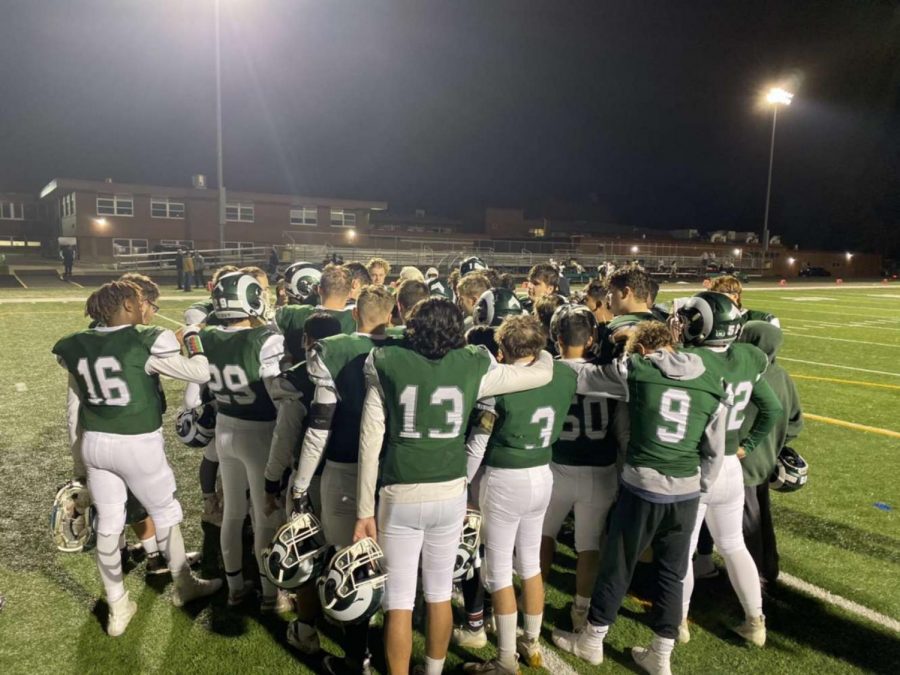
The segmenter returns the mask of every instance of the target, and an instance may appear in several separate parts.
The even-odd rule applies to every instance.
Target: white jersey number
[[[558,439],[566,441],[574,441],[581,437],[585,437],[591,440],[603,440],[607,433],[609,419],[608,408],[608,401],[605,397],[585,396],[582,402],[582,419],[573,413],[567,416]],[[573,405],[577,405],[577,395]]]
[[[753,384],[749,381],[743,381],[734,385],[728,384],[726,390],[732,403],[728,416],[727,425],[727,431],[739,431],[745,419],[743,413],[749,403],[753,388]]]
[[[235,405],[252,405],[256,399],[256,395],[250,387],[249,380],[245,371],[240,365],[227,365],[220,370],[215,364],[209,364],[210,374],[209,388],[219,402]]]
[[[666,390],[661,397],[660,410],[660,416],[674,427],[669,427],[661,425],[657,427],[657,438],[661,441],[667,443],[677,443],[684,440],[686,434],[688,418],[691,402],[689,394],[684,390],[671,388]]]
[[[553,407],[540,407],[536,410],[531,419],[531,424],[539,425],[540,441],[540,448],[545,448],[550,446],[555,417],[555,413]],[[526,444],[525,449],[532,449],[537,446]]]
[[[118,359],[112,356],[105,356],[97,359],[91,368],[87,358],[79,359],[76,370],[84,380],[88,394],[88,402],[93,405],[126,406],[131,402],[131,396],[125,380],[111,375],[121,374],[123,369]],[[97,394],[99,385],[100,396]]]
[[[436,388],[430,397],[429,404],[433,407],[443,407],[448,404],[445,414],[447,429],[429,428],[426,432],[426,437],[430,439],[449,439],[459,436],[463,421],[463,392],[456,386],[443,386]],[[422,438],[422,433],[417,430],[416,417],[419,385],[407,385],[400,394],[399,403],[402,410],[402,426],[399,434],[400,438],[417,439]]]

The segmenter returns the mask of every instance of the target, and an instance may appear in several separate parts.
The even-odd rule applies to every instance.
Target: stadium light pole
[[[776,125],[777,123],[777,111],[779,105],[790,105],[794,94],[780,88],[776,87],[769,90],[766,97],[766,102],[772,106],[773,112],[773,119],[770,149],[766,198],[763,229],[762,254],[763,269],[765,269],[768,251],[769,241],[769,233],[768,226],[773,166]]]
[[[223,175],[223,149],[221,75],[220,18],[220,0],[215,0],[215,63],[216,85],[217,162],[218,213],[219,247],[223,251],[225,247],[225,236],[226,194]]]

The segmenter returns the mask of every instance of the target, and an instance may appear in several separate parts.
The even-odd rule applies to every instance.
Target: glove
[[[292,508],[293,514],[312,513],[314,512],[311,501],[306,491],[299,490],[295,487],[292,487],[291,494],[293,506]]]

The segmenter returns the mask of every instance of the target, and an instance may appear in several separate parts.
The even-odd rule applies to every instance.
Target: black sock
[[[214,494],[216,491],[216,481],[219,463],[211,461],[204,457],[201,461],[199,468],[199,479],[202,494]]]
[[[485,594],[483,585],[480,576],[480,568],[472,568],[472,574],[461,582],[467,619],[467,629],[473,631],[477,631],[482,629],[484,624],[484,612]]]

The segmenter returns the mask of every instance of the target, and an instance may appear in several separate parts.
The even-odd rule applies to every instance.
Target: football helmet
[[[267,308],[267,303],[264,290],[257,280],[251,275],[239,272],[226,274],[219,278],[217,285],[212,290],[213,311],[217,319],[241,319],[263,316]]]
[[[327,548],[318,519],[312,513],[306,512],[293,515],[291,519],[277,530],[270,544],[261,555],[263,573],[278,588],[293,589],[320,575],[324,566]]]
[[[478,300],[473,311],[473,319],[475,325],[499,326],[507,316],[520,315],[524,313],[521,303],[513,291],[503,288],[493,288],[483,293]]]
[[[191,447],[205,447],[214,439],[217,411],[214,400],[192,409],[183,409],[178,412],[176,418],[176,435],[181,442]]]
[[[90,493],[85,485],[75,480],[70,480],[57,491],[50,515],[50,528],[54,543],[59,551],[74,553],[93,548],[96,540],[95,524],[96,510],[92,503]]]
[[[434,267],[429,267],[426,271],[424,276],[426,283],[434,279],[437,279],[440,275],[439,270]]]
[[[561,325],[575,317],[582,317],[591,326],[591,333],[595,340],[597,336],[597,321],[595,315],[591,312],[589,308],[583,305],[571,304],[563,304],[556,309],[551,319],[549,330],[551,339],[554,344],[557,342]]]
[[[447,282],[438,278],[432,278],[426,282],[431,297],[440,297],[454,302],[453,291]]]
[[[703,291],[679,304],[677,314],[684,343],[697,346],[722,347],[730,345],[739,335],[742,325],[742,317],[739,309],[727,295],[710,291]]]
[[[462,277],[472,272],[488,269],[487,264],[477,256],[470,256],[463,260],[459,267],[460,277]]]
[[[808,479],[808,464],[796,451],[789,447],[783,447],[777,456],[775,469],[769,480],[770,488],[782,492],[792,492],[801,489],[806,483]]]
[[[290,297],[299,303],[307,303],[315,294],[315,289],[321,278],[321,272],[316,265],[306,262],[296,262],[287,267],[284,273],[285,290]]]
[[[468,574],[475,561],[480,543],[480,531],[482,520],[482,516],[479,510],[469,508],[466,513],[454,564],[453,578],[454,582],[462,581]]]
[[[337,551],[318,581],[318,593],[322,608],[326,616],[337,622],[347,624],[358,624],[368,621],[380,606],[387,574],[383,567],[383,551],[374,539],[367,537]]]

